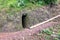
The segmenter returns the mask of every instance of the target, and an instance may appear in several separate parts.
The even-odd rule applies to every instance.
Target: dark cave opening
[[[26,24],[27,14],[23,14],[22,17],[22,27],[25,28],[26,28]]]

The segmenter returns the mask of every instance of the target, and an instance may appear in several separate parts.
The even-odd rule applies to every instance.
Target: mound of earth
[[[50,19],[48,18],[52,18],[54,16],[58,15],[60,12],[60,5],[56,5],[58,6],[55,6],[51,8],[49,6],[39,7],[36,8],[32,10],[28,10],[26,9],[22,10],[19,12],[15,12],[14,10],[10,10],[11,12],[10,13],[14,15],[9,15],[9,13],[2,10],[0,13],[0,32],[10,32],[17,31],[21,30],[25,28],[29,28],[31,26],[44,21]]]

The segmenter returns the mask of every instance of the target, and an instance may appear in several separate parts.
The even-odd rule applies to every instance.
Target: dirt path
[[[41,40],[36,36],[31,36],[35,34],[36,34],[43,29],[53,26],[55,24],[56,26],[57,22],[48,22],[48,23],[41,25],[39,25],[39,26],[32,29],[25,29],[21,31],[8,33],[0,33],[0,40]]]

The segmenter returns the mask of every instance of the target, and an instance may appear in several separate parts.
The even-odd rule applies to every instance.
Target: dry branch
[[[41,25],[50,21],[55,19],[56,18],[60,17],[60,15],[58,15],[50,19],[48,19],[48,20],[43,22],[30,27],[31,28],[38,27],[36,26]]]

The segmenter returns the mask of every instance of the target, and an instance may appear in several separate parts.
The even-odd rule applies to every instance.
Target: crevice
[[[27,14],[23,14],[22,17],[22,24],[23,28],[26,28],[26,24]]]

